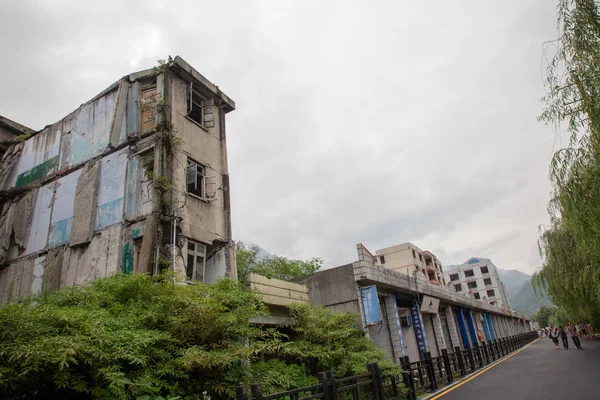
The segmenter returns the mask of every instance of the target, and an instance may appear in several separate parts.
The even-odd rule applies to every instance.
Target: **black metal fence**
[[[402,376],[386,376],[381,373],[377,364],[369,364],[366,373],[354,376],[336,379],[332,371],[318,373],[319,384],[274,394],[262,395],[260,384],[254,384],[250,386],[250,392],[246,386],[240,386],[236,388],[237,400],[309,400],[313,399],[336,400],[360,400],[364,399],[381,400],[415,400],[418,393],[435,390],[457,379],[477,370],[514,351],[539,337],[536,332],[529,332],[487,342],[473,347],[468,346],[463,350],[456,346],[452,354],[443,349],[440,356],[433,358],[429,352],[425,353],[425,359],[410,363],[409,356],[400,359],[403,372]]]

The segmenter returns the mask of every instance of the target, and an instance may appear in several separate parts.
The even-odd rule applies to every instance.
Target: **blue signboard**
[[[424,358],[424,353],[428,351],[427,340],[424,327],[422,323],[419,307],[418,301],[414,300],[411,304],[411,315],[414,329],[420,354],[422,361]]]
[[[392,302],[394,313],[395,320],[396,324],[396,328],[398,332],[399,336],[400,347],[401,349],[402,357],[406,356],[405,348],[402,331],[401,324],[398,311],[396,297],[395,293],[392,293],[391,298],[392,298]]]
[[[377,289],[375,285],[364,287],[360,288],[364,313],[364,321],[366,326],[378,325],[382,323],[380,316],[379,304],[377,294]]]

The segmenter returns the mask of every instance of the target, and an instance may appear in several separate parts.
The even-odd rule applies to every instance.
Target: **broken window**
[[[480,294],[478,293],[474,293],[474,298],[479,300],[480,298]]]
[[[141,103],[142,125],[142,134],[150,132],[155,128],[156,124],[156,116],[158,100],[157,95],[156,87],[150,87],[141,91]]]
[[[487,266],[482,267],[480,269],[482,274],[486,274],[489,273],[489,270]]]
[[[457,292],[461,292],[462,290],[462,285],[460,284],[455,284],[454,287],[456,291]]]
[[[466,270],[464,271],[465,277],[473,277],[474,275],[474,274],[473,270]]]
[[[205,167],[195,162],[188,159],[187,164],[187,175],[186,179],[187,183],[187,192],[195,195],[201,198],[205,198]]]
[[[492,281],[491,278],[485,278],[484,280],[484,284],[487,285],[485,286],[492,285]]]
[[[214,103],[213,99],[205,99],[198,91],[194,90],[193,83],[190,82],[187,112],[187,116],[195,122],[205,128],[210,128],[214,127]]]
[[[469,289],[472,289],[477,288],[477,281],[471,281],[473,282],[468,282],[467,284]]]
[[[414,257],[416,260],[416,254],[415,250],[412,250],[413,259]]]
[[[459,276],[458,273],[455,273],[450,275],[450,279],[451,281],[455,281],[459,280]]]
[[[188,240],[187,262],[186,271],[186,276],[188,281],[198,281],[203,282],[205,275],[206,247],[205,245],[194,241]]]
[[[495,295],[495,291],[492,289],[488,290],[487,289],[487,293],[488,297],[494,297]]]
[[[189,159],[188,158],[187,165],[186,181],[187,183],[187,192],[207,201],[215,199],[217,190],[216,177],[214,176],[207,176],[206,171],[206,167]]]
[[[385,264],[385,258],[382,254],[380,257],[380,262],[382,265]]]

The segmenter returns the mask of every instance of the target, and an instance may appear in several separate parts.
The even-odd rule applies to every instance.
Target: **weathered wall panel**
[[[69,146],[70,154],[67,153],[66,147],[63,155],[70,161],[63,164],[71,166],[79,164],[99,154],[106,149],[109,143],[111,130],[117,97],[117,90],[114,90],[90,103],[84,105],[73,114],[64,120],[63,125],[63,131],[70,134],[70,141]]]
[[[43,131],[25,142],[16,169],[12,171],[12,175],[5,184],[4,190],[14,186],[21,187],[30,184],[50,175],[55,172],[58,165],[58,159],[61,131],[54,125],[47,128]]]
[[[123,220],[123,203],[125,184],[125,174],[127,163],[127,150],[124,149],[118,152],[113,153],[102,159],[97,206],[96,230],[100,230]]]
[[[51,228],[49,243],[51,247],[66,243],[70,240],[71,235],[71,231],[74,213],[74,204],[78,181],[82,171],[80,169],[58,180],[53,205]]]
[[[28,237],[26,250],[24,255],[30,254],[41,250],[46,247],[50,223],[51,206],[53,195],[53,188],[55,183],[51,183],[37,190],[34,210]]]
[[[98,192],[98,185],[100,174],[100,162],[89,162],[83,169],[78,180],[75,196],[74,205],[74,220],[71,228],[70,243],[71,246],[87,243],[91,240],[96,222],[96,216]]]

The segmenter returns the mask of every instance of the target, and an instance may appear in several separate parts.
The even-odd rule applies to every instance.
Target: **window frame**
[[[489,276],[488,278],[484,278],[484,284],[485,286],[489,286],[493,285],[492,279]],[[488,281],[489,281],[489,283],[485,282]]]
[[[468,289],[476,289],[478,287],[477,282],[476,280],[468,282],[467,281],[467,285]],[[470,285],[474,284],[473,285],[473,286]]]
[[[480,270],[482,274],[489,274],[489,270],[488,266],[483,266],[479,268],[481,269]],[[484,271],[485,268],[485,273]]]
[[[380,255],[379,258],[380,258],[380,262],[383,266],[385,263],[385,257],[384,255]]]
[[[188,92],[188,98],[186,104],[186,117],[191,121],[205,130],[210,128],[214,128],[214,99],[208,99],[197,90],[194,89],[194,83],[193,81],[189,83]],[[190,115],[194,112],[194,104],[198,109],[200,121]],[[198,97],[199,101],[195,101],[194,97]],[[209,114],[211,118],[208,118]]]
[[[469,269],[471,270],[465,270],[464,273],[465,277],[474,277],[475,275],[473,269]],[[470,275],[468,274],[469,272],[470,274]]]
[[[451,282],[459,281],[460,279],[459,273],[452,273],[454,274],[450,274],[449,277]],[[453,279],[454,276],[457,279]]]
[[[494,289],[488,289],[486,292],[488,298],[492,297],[496,297],[496,294]],[[490,296],[490,292],[491,290],[492,294]]]
[[[200,163],[199,163],[188,157],[187,159],[186,172],[186,193],[192,195],[203,200],[207,200],[206,195],[206,166]],[[196,167],[193,173],[194,179],[194,183],[197,191],[198,183],[198,169],[201,168],[202,169],[201,182],[201,189],[200,194],[189,190],[190,184],[190,167]]]
[[[480,294],[477,292],[475,294],[474,292],[474,297],[476,300],[480,300],[481,298]]]
[[[206,274],[206,256],[207,246],[206,244],[189,239],[187,239],[186,268],[186,280],[188,283],[201,282],[205,282]],[[197,257],[202,257],[202,271],[201,280],[197,280]],[[191,274],[191,279],[188,274],[189,268],[189,259],[190,255],[194,257]],[[203,252],[198,251],[199,246],[203,246]],[[193,250],[189,248],[191,244],[194,246]]]
[[[462,292],[462,283],[460,283],[452,285],[454,286],[456,292],[459,293],[457,292]],[[460,288],[460,290],[457,290],[457,286],[461,287]]]

